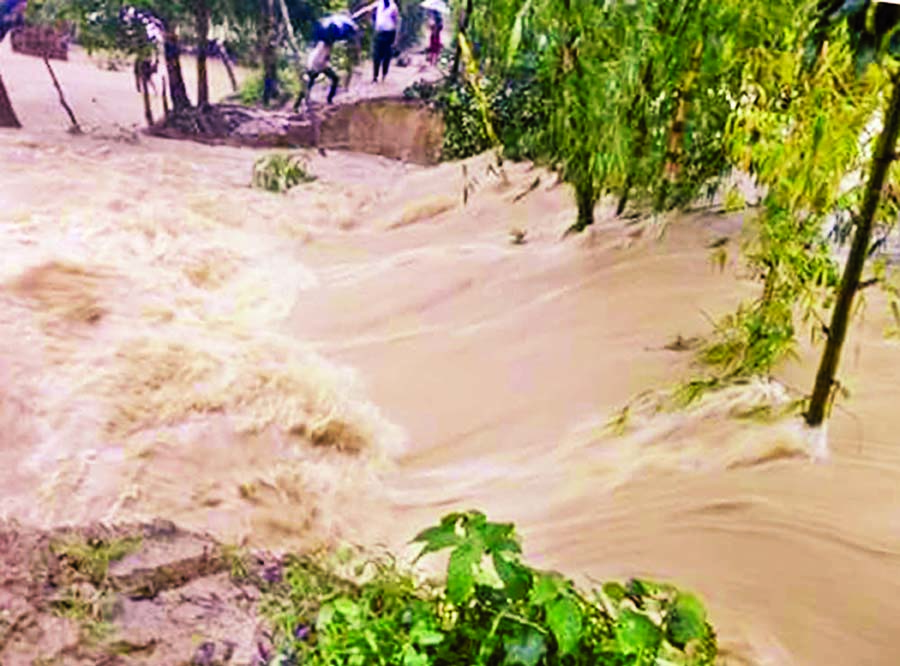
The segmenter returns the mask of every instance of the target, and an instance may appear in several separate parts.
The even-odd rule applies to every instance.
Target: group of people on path
[[[374,27],[373,50],[373,84],[384,80],[389,72],[391,60],[398,45],[402,23],[402,16],[396,0],[376,0],[351,14],[351,20],[371,13]],[[303,99],[309,95],[317,79],[323,75],[330,80],[330,88],[326,99],[328,104],[332,103],[339,85],[339,77],[331,66],[330,61],[334,41],[320,38],[308,56],[306,73],[307,81],[306,89],[301,91],[294,105],[294,111],[298,110]],[[436,64],[442,47],[440,38],[443,22],[439,11],[430,9],[431,21],[431,33],[428,52],[428,62],[432,65]]]

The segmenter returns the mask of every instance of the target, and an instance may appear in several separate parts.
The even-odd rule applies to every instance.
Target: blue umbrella
[[[323,18],[315,25],[314,37],[315,41],[322,41],[331,44],[338,41],[344,41],[353,39],[358,34],[359,30],[358,26],[349,16],[341,14],[335,14]]]
[[[2,41],[6,34],[13,29],[23,24],[24,20],[24,16],[27,4],[27,0],[0,0],[0,41]]]

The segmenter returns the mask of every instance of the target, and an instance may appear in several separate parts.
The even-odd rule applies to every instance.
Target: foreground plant
[[[282,581],[273,585],[264,599],[264,610],[276,628],[275,654],[265,655],[267,664],[378,664],[411,666],[493,664],[531,666],[564,664],[661,665],[712,665],[717,652],[715,635],[699,599],[669,586],[632,579],[626,586],[611,582],[587,593],[558,573],[537,570],[522,562],[520,541],[512,524],[489,522],[483,513],[472,511],[446,515],[439,524],[418,534],[413,542],[423,545],[420,556],[450,550],[445,585],[421,583],[391,562],[371,562],[360,567],[360,574],[370,571],[365,582],[355,585],[309,559],[293,559],[287,564]]]
[[[300,156],[278,153],[259,158],[254,165],[252,182],[253,186],[273,192],[282,193],[302,183],[315,181],[315,176],[309,173],[306,162]]]

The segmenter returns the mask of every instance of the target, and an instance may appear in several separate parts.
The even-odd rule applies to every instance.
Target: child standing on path
[[[373,83],[377,82],[379,77],[379,71],[383,82],[388,72],[393,51],[399,40],[401,21],[400,12],[395,0],[376,0],[371,4],[354,13],[353,18],[369,12],[374,12],[374,27],[375,31],[373,55]]]
[[[430,40],[428,51],[428,63],[433,66],[436,65],[440,57],[442,47],[441,38],[441,34],[443,26],[443,18],[438,10],[429,9],[431,23]]]

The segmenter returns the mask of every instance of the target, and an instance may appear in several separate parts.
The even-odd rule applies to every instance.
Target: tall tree
[[[261,18],[259,25],[259,33],[264,79],[263,103],[267,106],[278,93],[278,70],[276,24],[273,0],[259,0],[260,4]]]
[[[180,58],[181,54],[181,46],[176,21],[171,17],[164,17],[163,20],[165,28],[163,45],[168,77],[168,83],[173,109],[176,114],[192,107],[191,103],[187,93],[182,71]]]
[[[206,107],[209,103],[209,89],[207,63],[209,48],[210,14],[209,0],[193,0],[192,4],[194,12],[197,41],[197,83],[198,87],[197,98],[198,107]]]

